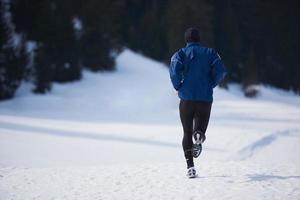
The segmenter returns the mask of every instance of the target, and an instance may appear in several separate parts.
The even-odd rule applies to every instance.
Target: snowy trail
[[[297,169],[291,169],[289,174],[279,172],[280,168],[267,168],[250,163],[226,162],[228,163],[209,162],[201,168],[201,173],[198,178],[190,180],[183,176],[178,176],[181,172],[182,165],[175,163],[145,164],[131,165],[108,165],[84,167],[44,168],[17,169],[13,170],[9,169],[1,169],[0,185],[4,199],[24,199],[25,196],[29,199],[134,199],[200,199],[204,198],[209,199],[239,199],[246,194],[246,199],[297,199],[300,194],[300,190],[294,188],[299,181],[300,176],[295,176]],[[16,192],[12,195],[5,191],[14,191]],[[281,166],[283,170],[287,166]],[[222,165],[222,170],[218,167]],[[5,185],[1,184],[5,181]]]
[[[199,173],[199,178],[190,180],[185,177],[185,165],[181,145],[182,130],[178,114],[178,100],[172,90],[167,70],[162,64],[126,50],[117,58],[117,71],[113,73],[101,73],[95,74],[85,71],[83,81],[63,85],[55,84],[51,93],[43,96],[35,95],[29,92],[31,85],[25,84],[19,90],[15,99],[0,103],[0,200],[46,199],[211,199],[300,199],[300,97],[290,93],[275,89],[262,87],[260,96],[256,99],[244,98],[238,85],[230,85],[229,91],[217,88],[203,153],[195,162]]]

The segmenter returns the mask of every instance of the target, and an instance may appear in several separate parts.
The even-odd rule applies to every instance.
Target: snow
[[[75,37],[77,40],[81,38],[83,31],[83,27],[82,22],[80,18],[76,16],[74,16],[72,20],[73,27],[74,31]]]
[[[27,53],[31,53],[35,51],[37,48],[37,42],[33,41],[28,41],[26,44],[26,51]]]
[[[168,70],[163,64],[144,57],[129,50],[126,50],[117,57],[117,72],[98,73],[84,72],[82,81],[65,84],[54,84],[52,92],[45,95],[31,94],[32,84],[24,83],[13,100],[0,102],[0,199],[116,199],[282,199],[300,199],[300,109],[300,97],[292,93],[265,86],[259,86],[260,94],[256,99],[244,98],[239,85],[231,84],[228,90],[216,88],[211,117],[202,154],[195,162],[199,177],[195,179],[185,178],[186,169],[181,144],[182,131],[178,111],[178,100],[170,84]]]
[[[82,25],[82,21],[77,17],[74,17],[72,20],[74,30],[78,31],[82,31],[83,27]]]

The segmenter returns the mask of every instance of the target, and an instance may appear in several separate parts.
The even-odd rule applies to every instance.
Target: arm
[[[213,87],[215,87],[223,80],[227,73],[224,65],[221,59],[221,58],[217,52],[213,49],[212,50],[211,59],[212,73],[213,83]]]
[[[177,52],[172,56],[169,70],[171,81],[173,85],[174,89],[178,91],[183,81],[184,62],[184,60],[180,54],[181,53]]]

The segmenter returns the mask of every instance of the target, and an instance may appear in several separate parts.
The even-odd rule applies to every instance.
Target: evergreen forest
[[[185,46],[184,31],[189,27],[193,26],[199,28],[201,35],[201,43],[205,46],[214,48],[218,51],[224,62],[228,71],[228,76],[223,84],[224,88],[230,82],[238,82],[245,88],[252,85],[263,84],[293,91],[300,95],[300,11],[300,0],[277,1],[265,0],[192,0],[185,1],[179,0],[38,0],[0,0],[0,100],[13,98],[17,89],[23,81],[32,81],[35,87],[33,92],[42,94],[51,91],[51,85],[55,82],[63,83],[82,79],[82,69],[88,69],[95,72],[115,70],[115,57],[124,48],[128,48],[159,61],[169,64],[170,56],[180,48]]]

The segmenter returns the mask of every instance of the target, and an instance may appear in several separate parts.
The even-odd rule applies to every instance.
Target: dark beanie
[[[200,42],[200,33],[198,29],[193,27],[189,28],[185,31],[184,38],[185,36],[185,40],[187,43],[194,42]]]

